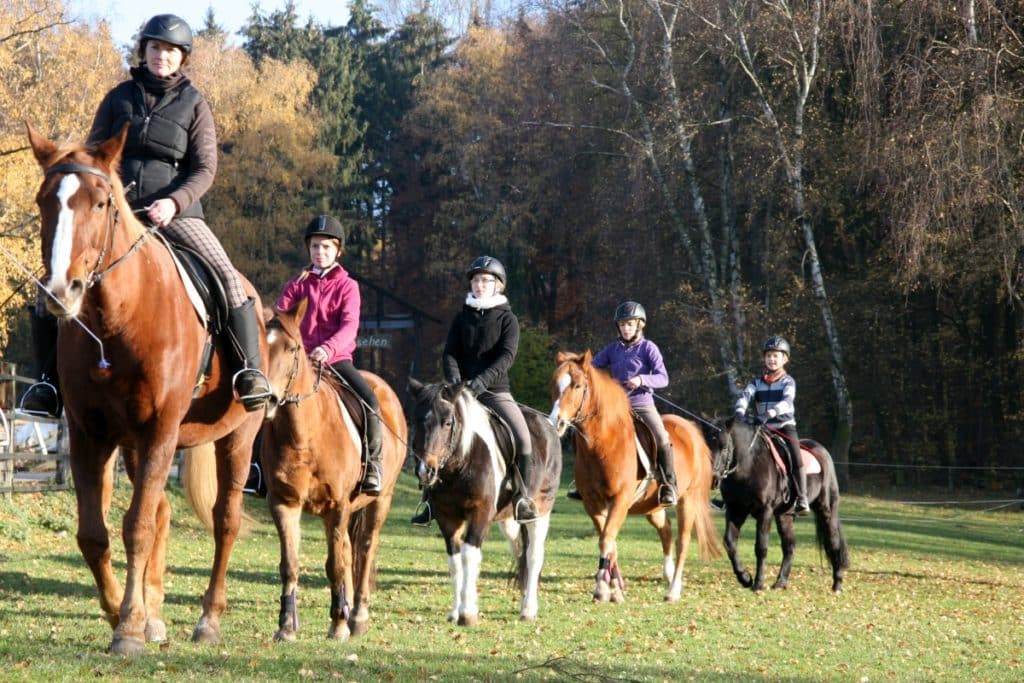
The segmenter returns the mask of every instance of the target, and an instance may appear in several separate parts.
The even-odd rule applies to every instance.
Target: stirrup
[[[810,514],[810,509],[809,504],[805,497],[801,499],[798,497],[794,503],[793,510],[795,516],[806,516]]]
[[[674,506],[678,501],[677,494],[673,485],[663,483],[659,485],[658,496],[659,504],[663,506]]]
[[[535,522],[539,515],[534,501],[526,496],[517,498],[513,505],[513,517],[516,522],[521,523],[530,523]]]
[[[410,523],[416,526],[428,527],[433,518],[431,506],[429,501],[421,500],[414,512],[414,516],[410,519]]]
[[[378,496],[382,491],[382,474],[379,464],[371,461],[367,461],[366,471],[360,484],[360,492],[370,496]],[[375,477],[375,484],[367,484],[368,481],[372,481],[371,477]]]
[[[269,380],[260,369],[245,367],[236,372],[232,377],[232,389],[235,400],[241,402],[247,410],[251,412],[263,408],[272,395]],[[255,373],[258,379],[254,379],[255,384],[260,378],[267,389],[260,391],[255,391],[242,396],[238,390],[237,386],[239,379],[246,373]]]
[[[20,411],[30,415],[45,417],[59,417],[59,396],[55,385],[43,379],[28,388],[22,396],[18,407]],[[29,405],[25,406],[27,398]]]

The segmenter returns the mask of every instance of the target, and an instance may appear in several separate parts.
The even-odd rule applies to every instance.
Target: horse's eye
[[[102,200],[98,202],[97,203],[94,208],[94,212],[99,212],[103,210],[106,206],[106,201]]]

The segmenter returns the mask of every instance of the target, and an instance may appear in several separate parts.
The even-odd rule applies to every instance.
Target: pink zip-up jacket
[[[305,297],[309,302],[305,316],[300,325],[305,351],[309,353],[319,346],[323,346],[328,354],[327,364],[331,364],[339,361],[351,361],[355,350],[360,317],[361,297],[358,284],[339,263],[319,275],[311,270],[304,271],[287,283],[275,306],[277,311],[292,311]]]

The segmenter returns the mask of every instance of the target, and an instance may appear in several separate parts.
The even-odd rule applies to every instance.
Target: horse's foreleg
[[[478,599],[478,585],[482,556],[482,548],[467,542],[462,545],[462,549],[458,559],[462,566],[462,594],[457,623],[463,626],[477,626],[480,622]]]
[[[722,542],[725,547],[736,578],[744,587],[749,588],[753,585],[753,578],[740,559],[737,550],[737,543],[741,527],[745,520],[745,516],[734,516],[727,506],[726,513],[726,526]]]
[[[464,579],[461,557],[462,547],[461,532],[446,528],[442,520],[438,522],[444,536],[448,561],[449,576],[452,585],[453,597],[452,604],[447,617],[447,621],[455,623],[458,619],[462,604],[463,587]]]
[[[685,584],[684,572],[685,564],[688,553],[697,512],[692,509],[693,505],[685,492],[680,496],[676,507],[677,513],[677,530],[676,534],[674,571],[670,579],[669,588],[665,596],[665,601],[673,602],[680,599],[682,590]],[[706,505],[707,501],[701,501]]]
[[[76,496],[78,524],[76,539],[82,555],[94,578],[98,589],[100,605],[104,615],[113,628],[119,623],[119,611],[123,598],[123,591],[112,570],[110,540],[106,521],[113,489],[113,469],[115,462],[113,446],[106,446],[89,440],[82,431],[69,423],[70,450],[73,455],[70,462]]]
[[[165,594],[163,577],[166,569],[166,555],[170,521],[170,505],[165,492],[158,504],[155,525],[156,531],[150,557],[147,565],[145,586],[146,622],[144,630],[146,642],[163,642],[166,638],[166,624],[162,616],[162,610]],[[138,451],[133,448],[122,448],[121,453],[129,479],[134,483],[138,466]]]
[[[352,560],[352,546],[350,540],[348,526],[348,510],[346,506],[323,517],[328,550],[325,568],[331,591],[330,619],[331,623],[327,636],[330,639],[342,641],[347,640],[351,634],[348,623],[351,606],[348,598],[353,594]]]
[[[617,536],[627,516],[629,507],[629,500],[627,496],[619,496],[611,501],[603,527],[599,527],[600,537],[599,545],[600,549],[600,558],[594,595],[594,600],[599,602],[610,601],[617,603],[625,601],[621,580],[614,580],[613,572],[618,572]],[[598,520],[594,518],[595,526]]]
[[[298,555],[301,537],[301,505],[288,505],[278,500],[272,491],[268,493],[269,506],[279,537],[280,553],[279,574],[281,582],[281,595],[278,619],[278,629],[273,636],[275,641],[294,641],[299,625],[296,602],[298,579]]]
[[[216,644],[220,642],[220,616],[226,608],[226,578],[230,555],[241,525],[243,499],[242,490],[248,475],[251,459],[253,438],[262,423],[260,415],[254,413],[247,417],[249,421],[216,443],[218,492],[213,511],[215,550],[209,583],[203,599],[203,613],[192,635],[192,641]]]
[[[131,503],[124,518],[123,531],[127,570],[124,597],[122,601],[118,623],[110,649],[114,654],[135,655],[143,651],[146,638],[147,607],[146,584],[158,580],[162,594],[162,580],[146,576],[151,572],[161,571],[163,567],[150,567],[149,562],[155,551],[162,559],[163,553],[154,547],[160,542],[166,541],[166,531],[159,528],[158,510],[167,505],[165,488],[175,448],[176,432],[169,430],[150,442],[140,444],[133,480],[134,491]]]
[[[757,520],[757,531],[755,545],[756,568],[753,583],[751,587],[756,593],[764,589],[764,577],[765,565],[770,537],[772,514],[770,510],[765,510]]]
[[[771,588],[775,589],[786,589],[788,585],[788,580],[793,560],[796,543],[794,527],[794,519],[792,515],[776,515],[775,519],[778,532],[780,536],[783,555],[782,561],[777,578]]]

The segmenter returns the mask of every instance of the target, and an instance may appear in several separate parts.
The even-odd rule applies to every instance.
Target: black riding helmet
[[[485,255],[474,259],[467,270],[466,275],[468,280],[478,273],[487,273],[492,275],[504,285],[506,284],[506,272],[502,263],[498,259]]]
[[[345,233],[342,225],[335,217],[324,215],[320,215],[311,220],[305,229],[304,238],[307,245],[312,237],[320,235],[329,237],[338,240],[340,244],[339,251],[343,251],[345,244]]]
[[[644,308],[640,303],[633,301],[625,301],[617,306],[614,316],[614,322],[618,323],[622,321],[636,319],[646,323],[646,313]]]
[[[773,336],[766,340],[763,346],[763,352],[766,353],[770,351],[778,351],[785,354],[787,358],[791,358],[791,350],[790,345],[784,337],[780,336]]]
[[[148,39],[156,39],[180,47],[186,55],[192,51],[193,35],[189,25],[181,18],[172,14],[160,14],[152,17],[145,25],[140,34],[140,41],[144,42]]]

